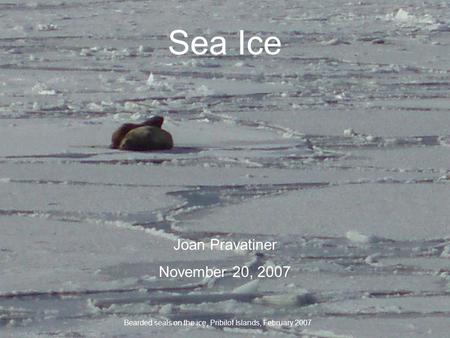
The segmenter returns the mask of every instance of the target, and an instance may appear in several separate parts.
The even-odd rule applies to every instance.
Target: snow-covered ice
[[[234,1],[114,1],[1,1],[0,11],[0,336],[14,337],[139,337],[282,336],[329,337],[445,337],[448,333],[450,310],[450,192],[449,188],[450,128],[450,8],[448,2],[416,1]],[[122,152],[108,148],[112,131],[124,122],[144,120],[154,114],[164,115],[164,127],[174,135],[175,147],[169,151],[149,153]],[[171,55],[168,48],[170,31],[183,28],[191,35],[224,36],[230,44],[227,57]],[[124,320],[218,320],[278,320],[311,319],[311,326],[280,326],[138,327],[124,326]],[[274,252],[232,251],[175,252],[172,248],[177,239],[208,242],[211,238],[236,241],[250,239],[279,242]],[[282,48],[279,56],[239,56],[237,33],[240,28],[249,34],[280,37]],[[180,269],[207,266],[224,268],[228,273],[218,278],[157,278],[161,264]],[[229,272],[235,264],[255,271],[261,266],[291,265],[287,278],[233,278]]]

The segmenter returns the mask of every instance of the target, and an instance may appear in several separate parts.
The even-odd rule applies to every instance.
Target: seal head
[[[164,121],[164,118],[161,116],[154,116],[149,119],[143,122],[142,125],[142,126],[146,125],[147,126],[152,126],[156,127],[161,128]]]
[[[140,126],[140,125],[129,123],[125,123],[127,124],[124,124],[120,127],[112,134],[111,143],[111,148],[115,149],[119,149],[120,144],[127,133],[131,130],[136,128]]]

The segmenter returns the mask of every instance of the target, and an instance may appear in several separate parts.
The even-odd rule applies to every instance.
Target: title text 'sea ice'
[[[197,36],[191,39],[189,37],[187,32],[181,29],[171,31],[169,40],[177,46],[170,46],[169,49],[172,54],[177,55],[182,55],[186,54],[190,51],[196,55],[200,56],[209,53],[214,56],[227,55],[227,40],[222,36],[214,36],[209,40],[202,36]],[[279,38],[275,36],[270,36],[264,39],[258,36],[246,37],[244,30],[239,30],[239,55],[251,55],[256,56],[265,53],[272,56],[279,54],[281,47],[281,42]]]

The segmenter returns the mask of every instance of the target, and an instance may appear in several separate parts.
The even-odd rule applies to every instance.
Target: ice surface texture
[[[448,335],[449,302],[449,183],[450,127],[448,70],[450,66],[449,11],[448,2],[416,1],[188,1],[53,1],[0,1],[0,336],[35,337],[61,336],[208,337],[214,334],[239,338],[264,332],[267,336],[362,337],[443,337]],[[177,145],[171,150],[151,153],[119,151],[109,148],[111,132],[124,123],[139,123],[155,115],[165,116],[164,128],[173,134]],[[253,281],[228,277],[207,280],[155,278],[160,264],[183,267],[247,265],[252,272],[261,265],[291,264],[289,278]],[[124,319],[199,319],[279,319],[312,318],[312,327],[266,327],[255,329],[232,328],[218,332],[199,328],[124,328]],[[228,57],[175,57],[170,54],[168,34],[179,27],[193,35],[224,35],[230,44]],[[178,238],[205,242],[214,237],[230,240],[269,240],[281,243],[275,252],[175,252],[170,248]],[[236,50],[238,29],[252,35],[279,36],[283,46],[278,56],[241,57]]]

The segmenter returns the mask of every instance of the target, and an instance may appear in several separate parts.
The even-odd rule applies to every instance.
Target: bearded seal
[[[128,123],[124,124],[115,131],[112,135],[111,144],[111,148],[116,149],[118,149],[123,139],[127,133],[133,129],[143,126],[152,126],[156,127],[161,128],[162,124],[163,124],[164,118],[160,116],[154,116],[140,124]]]
[[[151,150],[165,150],[173,148],[173,140],[171,134],[164,130],[160,128],[152,126],[140,126],[142,127],[135,128],[128,132],[120,143],[119,148],[121,150],[148,151]]]
[[[126,150],[144,151],[149,150],[162,150],[171,149],[173,146],[173,140],[171,134],[161,128],[164,120],[164,118],[160,116],[154,116],[140,124],[128,123],[124,124],[113,133],[111,141],[111,148],[115,149]]]

